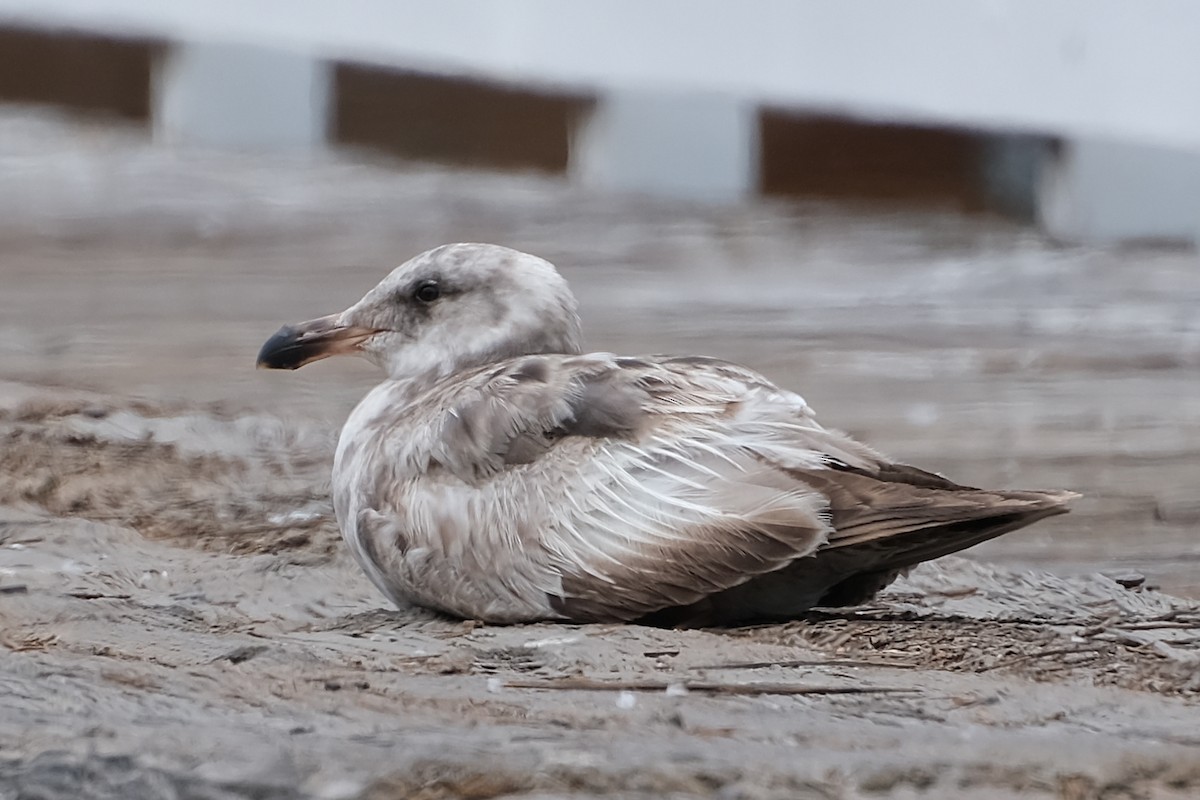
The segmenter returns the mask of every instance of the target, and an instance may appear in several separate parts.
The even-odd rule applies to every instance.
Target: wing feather
[[[587,356],[526,356],[467,375],[420,402],[443,413],[407,447],[427,450],[430,469],[444,468],[448,480],[409,482],[406,496],[389,499],[392,514],[407,518],[408,538],[435,540],[433,534],[410,530],[418,518],[449,519],[446,507],[465,506],[440,537],[455,540],[454,557],[437,562],[438,544],[419,549],[421,574],[408,577],[453,613],[505,621],[555,615],[577,620],[633,620],[664,609],[693,606],[733,590],[755,599],[764,593],[736,588],[770,573],[790,574],[798,568],[836,584],[856,548],[888,549],[887,540],[974,519],[1028,511],[1030,498],[963,488],[931,473],[893,464],[848,436],[821,427],[803,399],[742,368],[712,359],[624,358],[595,354]],[[500,570],[506,579],[489,583],[484,597],[470,576]],[[836,569],[821,571],[822,553],[840,551]],[[805,597],[819,598],[828,587],[804,587]],[[925,552],[909,541],[910,552]]]

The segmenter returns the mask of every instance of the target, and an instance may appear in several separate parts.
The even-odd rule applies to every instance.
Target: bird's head
[[[359,354],[381,367],[391,379],[445,376],[466,368],[525,354],[579,352],[580,329],[576,302],[565,281],[548,261],[525,253],[492,244],[450,244],[422,253],[394,270],[360,300],[345,311],[283,328],[265,342],[256,360],[259,368],[292,369],[337,354]]]

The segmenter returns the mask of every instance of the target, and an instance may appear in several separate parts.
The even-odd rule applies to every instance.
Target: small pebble
[[[1146,581],[1145,576],[1138,572],[1130,570],[1117,572],[1109,572],[1101,573],[1126,589],[1135,589],[1143,587]]]

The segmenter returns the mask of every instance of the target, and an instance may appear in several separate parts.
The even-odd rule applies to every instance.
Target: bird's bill
[[[265,342],[257,356],[257,368],[294,370],[314,361],[336,355],[358,353],[363,342],[378,331],[357,326],[343,325],[339,322],[340,314],[335,314],[293,325],[285,325]]]

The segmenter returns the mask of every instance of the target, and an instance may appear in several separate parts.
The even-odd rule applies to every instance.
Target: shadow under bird
[[[461,617],[503,623],[553,619],[707,625],[796,617],[812,607],[854,605],[865,601],[908,568],[1066,511],[1071,492],[979,490],[886,458],[842,433],[823,428],[802,398],[744,367],[711,358],[582,354],[576,301],[557,269],[541,258],[490,244],[451,244],[423,253],[397,268],[358,302],[341,313],[282,328],[262,346],[258,366],[289,370],[338,353],[364,356],[388,375],[351,413],[340,435],[333,468],[333,502],[342,536],[367,576],[392,602],[417,604]]]

